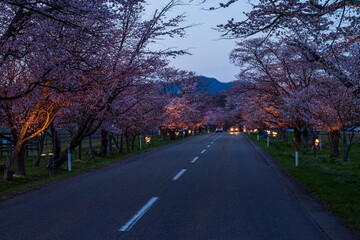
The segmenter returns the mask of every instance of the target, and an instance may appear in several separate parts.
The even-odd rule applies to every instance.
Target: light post
[[[41,157],[44,162],[44,165],[46,169],[46,155],[47,154],[43,153],[42,152]]]
[[[50,153],[48,154],[49,158],[49,177],[51,177],[51,173],[54,167],[54,154],[52,153]]]
[[[151,141],[151,137],[145,137],[146,144],[147,143],[150,147]]]
[[[319,146],[320,142],[319,138],[315,138],[314,143],[313,149],[314,151],[314,158],[316,158],[317,151],[319,150]]]

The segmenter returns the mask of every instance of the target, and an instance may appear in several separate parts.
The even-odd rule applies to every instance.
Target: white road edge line
[[[212,145],[208,145],[207,148],[208,148]]]
[[[173,179],[173,181],[174,181],[178,180],[181,176],[183,174],[187,171],[186,169],[182,169]]]
[[[191,162],[191,163],[195,163],[198,159],[200,157],[195,157]]]
[[[136,223],[150,208],[153,203],[159,199],[159,197],[153,197],[142,207],[136,215],[132,218],[123,226],[118,230],[120,231],[129,231]]]
[[[207,150],[205,148],[204,151],[203,149],[201,153],[203,153]]]

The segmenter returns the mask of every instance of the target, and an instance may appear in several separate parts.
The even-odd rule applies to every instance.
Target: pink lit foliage
[[[167,57],[180,55],[186,53],[183,51],[174,51],[170,49],[160,50],[154,50],[150,49],[149,44],[155,42],[159,38],[167,36],[173,37],[177,36],[181,37],[184,33],[185,27],[178,27],[183,19],[183,16],[167,19],[166,15],[169,10],[176,6],[176,2],[172,1],[162,9],[158,11],[149,19],[143,19],[143,14],[145,3],[144,1],[123,1],[113,3],[112,9],[114,9],[114,27],[109,29],[106,47],[100,48],[93,60],[96,63],[94,68],[84,76],[85,80],[89,82],[86,89],[81,89],[82,91],[74,99],[75,104],[73,110],[68,112],[74,114],[81,120],[77,125],[77,130],[70,143],[70,149],[74,149],[86,136],[90,136],[93,132],[100,128],[105,121],[110,126],[114,125],[106,118],[111,117],[113,109],[117,109],[119,104],[126,103],[125,106],[129,106],[129,109],[136,106],[140,101],[133,101],[131,92],[135,89],[146,94],[147,84],[155,79],[158,72],[167,65]],[[58,168],[65,160],[66,156],[65,153],[55,162]]]
[[[360,5],[359,1],[346,1],[334,0],[326,1],[296,0],[294,1],[282,0],[277,1],[265,0],[263,1],[252,1],[253,7],[251,11],[246,13],[247,19],[239,22],[234,18],[230,19],[226,24],[222,24],[218,26],[224,37],[235,38],[244,38],[253,37],[264,33],[268,39],[281,39],[285,41],[290,45],[296,46],[306,53],[307,61],[318,64],[318,66],[340,81],[343,85],[352,90],[353,94],[360,99],[360,86],[359,79],[354,77],[352,73],[343,68],[348,64],[340,64],[340,59],[349,54],[354,44],[358,43],[360,39],[360,32],[358,24],[358,20],[360,16]],[[229,6],[237,0],[222,5],[224,8]],[[357,65],[359,65],[359,59],[357,59]]]
[[[297,46],[290,45],[285,41],[272,42],[269,40],[253,39],[239,43],[237,48],[232,52],[231,57],[235,64],[239,65],[241,72],[238,81],[228,96],[231,101],[247,103],[238,105],[238,109],[242,113],[248,124],[255,123],[259,126],[272,127],[290,127],[295,129],[296,141],[302,142],[306,147],[311,143],[311,129],[330,130],[336,137],[336,132],[347,129],[347,126],[356,126],[358,117],[358,100],[353,94],[353,88],[348,88],[335,79],[337,78],[322,70],[321,66],[308,63],[307,52]],[[352,55],[345,56],[349,65],[358,53],[354,51]],[[338,138],[334,138],[334,152],[336,149]],[[356,66],[351,70],[355,72]]]
[[[27,105],[32,112],[37,109],[43,109],[49,116],[47,121],[33,131],[27,125],[33,125],[34,116],[41,121],[40,114],[24,114],[18,118],[25,127],[21,127],[21,138],[26,140],[41,133],[54,119],[57,113],[56,128],[63,127],[76,129],[70,144],[71,151],[80,144],[84,137],[89,136],[99,128],[120,102],[133,102],[129,93],[131,89],[137,87],[146,89],[146,84],[151,82],[157,72],[167,65],[167,57],[185,54],[184,50],[176,51],[170,49],[152,50],[148,45],[166,36],[175,37],[182,37],[186,27],[179,27],[184,15],[171,18],[166,17],[167,12],[178,4],[172,0],[162,9],[155,12],[150,19],[144,19],[143,13],[146,2],[142,0],[132,1],[94,1],[90,0],[74,1],[16,1],[8,0],[0,2],[0,71],[5,74],[0,75],[0,97],[3,109],[1,113],[15,115],[19,112],[26,112]],[[65,151],[55,162],[55,167],[59,168],[66,158]],[[13,166],[9,166],[7,178],[11,179]],[[14,128],[4,121],[0,127]],[[21,148],[21,140],[14,154]],[[48,106],[52,106],[49,111]]]
[[[161,75],[163,92],[168,96],[168,103],[165,107],[166,118],[163,124],[164,127],[172,131],[185,128],[194,128],[204,124],[204,120],[206,112],[209,108],[209,103],[211,100],[208,94],[199,89],[200,83],[199,85],[200,78],[196,76],[191,72],[182,71],[168,68]]]
[[[0,76],[0,100],[10,100],[23,97],[39,86],[57,88],[64,92],[75,85],[76,75],[80,72],[89,70],[91,62],[90,58],[102,43],[104,34],[108,24],[111,12],[104,3],[109,1],[95,1],[91,0],[81,1],[55,1],[49,0],[43,1],[8,0],[0,2],[0,72],[16,66],[22,66],[31,76],[27,82],[12,82],[4,76]],[[59,83],[63,81],[66,74],[66,83]]]
[[[296,92],[311,85],[317,73],[313,66],[307,62],[306,57],[303,51],[296,47],[288,45],[281,41],[273,42],[260,39],[251,39],[238,44],[236,49],[232,51],[231,58],[234,63],[240,67],[241,72],[239,76],[240,82],[236,84],[234,90],[241,93],[241,98],[246,104],[239,105],[250,121],[258,121],[270,127],[279,126],[289,126],[301,128],[302,124],[298,121],[300,117],[297,110],[298,106],[287,104],[297,102],[295,98],[291,98],[291,93]]]

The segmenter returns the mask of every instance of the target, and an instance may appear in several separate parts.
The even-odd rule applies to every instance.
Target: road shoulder
[[[249,144],[256,150],[259,155],[274,171],[279,177],[294,196],[299,202],[306,212],[314,221],[318,226],[325,234],[329,239],[338,239],[345,240],[360,239],[360,237],[349,227],[345,225],[341,219],[330,211],[323,201],[322,201],[315,196],[301,183],[287,172],[278,162],[278,161],[271,156],[258,145],[255,143],[244,134],[243,135],[244,137]]]

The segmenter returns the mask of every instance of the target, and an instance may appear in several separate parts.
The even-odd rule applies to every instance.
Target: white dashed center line
[[[150,208],[153,203],[158,200],[158,197],[153,197],[144,205],[136,215],[132,218],[123,226],[118,230],[120,231],[129,231],[136,223]]]
[[[173,179],[173,181],[174,181],[178,180],[181,176],[183,174],[187,171],[186,169],[182,169]]]
[[[191,162],[191,163],[195,163],[198,159],[200,157],[195,157]]]
[[[208,148],[212,145],[208,145],[207,148]]]
[[[203,153],[207,150],[205,148],[204,151],[203,149],[201,153]]]

